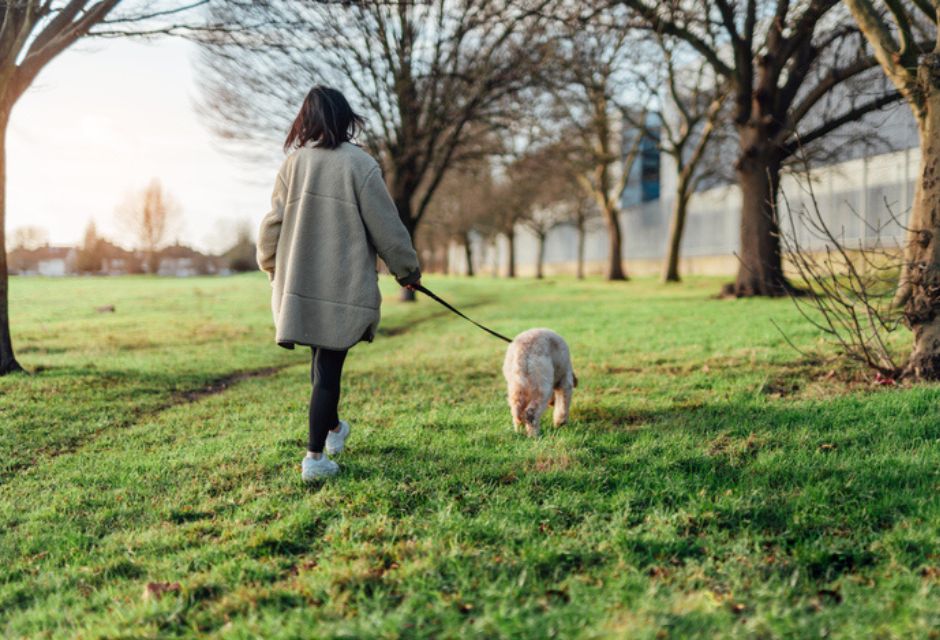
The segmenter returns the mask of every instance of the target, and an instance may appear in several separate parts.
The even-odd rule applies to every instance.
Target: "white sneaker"
[[[351,432],[351,428],[348,422],[344,421],[340,421],[340,432],[329,431],[326,440],[326,452],[331,455],[341,453],[345,447],[345,442]]]
[[[324,454],[320,459],[315,459],[311,457],[304,457],[302,464],[302,479],[306,482],[312,482],[319,479],[333,477],[339,472],[339,465],[330,459]]]

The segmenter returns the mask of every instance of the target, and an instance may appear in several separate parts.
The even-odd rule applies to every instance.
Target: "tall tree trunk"
[[[916,187],[915,199],[908,226],[913,240],[907,245],[906,270],[909,292],[904,309],[905,318],[914,335],[914,345],[905,373],[927,380],[940,380],[940,209],[937,205],[940,201],[940,74],[940,54],[924,56],[918,68],[919,84],[925,93],[923,114],[919,119],[919,130],[921,154],[919,178]]]
[[[725,289],[725,293],[738,297],[786,295],[791,289],[784,275],[779,238],[779,228],[776,215],[776,203],[779,186],[780,162],[767,139],[752,131],[741,134],[743,152],[736,166],[741,194],[741,219],[739,269],[735,282]]]
[[[9,312],[9,285],[5,238],[6,170],[6,138],[11,106],[0,106],[0,376],[23,370],[15,358],[10,331]]]
[[[681,243],[686,220],[689,198],[688,185],[681,182],[677,188],[673,206],[673,210],[668,235],[667,254],[662,279],[666,283],[680,282],[679,265]]]
[[[545,241],[546,239],[545,234],[537,234],[538,244],[537,248],[536,269],[536,279],[543,279],[544,275],[543,269],[544,263]]]
[[[577,279],[584,279],[585,243],[586,231],[584,221],[579,221],[577,228],[577,264],[576,269]]]
[[[607,280],[612,281],[625,281],[628,279],[625,271],[623,267],[622,248],[622,233],[619,218],[619,210],[609,202],[603,209],[605,220],[607,225],[609,242],[609,262],[607,272]]]
[[[415,238],[416,224],[413,218],[411,201],[413,194],[409,193],[393,194],[393,200],[395,204],[402,222],[405,226],[413,243]],[[400,301],[405,302],[415,302],[416,299],[415,292],[402,286],[400,294]]]
[[[463,242],[465,257],[467,268],[466,274],[469,278],[474,276],[473,254],[471,237],[469,233],[463,235]]]
[[[513,226],[506,233],[508,244],[508,271],[507,276],[510,278],[516,278],[516,255],[515,230]]]

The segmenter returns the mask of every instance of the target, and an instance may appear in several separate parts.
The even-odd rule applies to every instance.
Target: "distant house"
[[[97,253],[100,260],[100,273],[110,275],[121,275],[142,272],[141,258],[133,252],[124,249],[107,240],[102,239],[98,241],[97,249]]]
[[[11,275],[36,275],[54,277],[66,275],[75,271],[77,259],[77,250],[72,247],[56,247],[48,245],[34,249],[17,248],[8,253],[8,267]]]
[[[177,243],[163,249],[159,253],[159,264],[158,275],[165,276],[185,277],[199,275],[208,275],[217,274],[222,270],[219,258],[203,254],[189,247]]]
[[[45,246],[35,249],[16,248],[7,254],[10,275],[35,275],[55,277],[80,274],[101,275],[122,275],[143,273],[147,257],[142,251],[129,251],[105,239],[98,239],[91,248]],[[207,255],[178,243],[158,251],[159,267],[157,274],[162,276],[183,277],[199,275],[227,275],[231,272],[224,257]]]

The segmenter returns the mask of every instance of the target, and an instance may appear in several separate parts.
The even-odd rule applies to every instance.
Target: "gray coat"
[[[300,148],[289,155],[280,169],[272,197],[272,209],[262,220],[257,245],[257,258],[260,268],[269,274],[273,284],[272,305],[278,344],[292,348],[294,344],[346,349],[363,340],[372,341],[379,323],[381,298],[378,286],[376,254],[380,256],[402,285],[411,284],[419,280],[418,259],[409,235],[388,192],[378,163],[356,145],[345,143],[336,149]]]

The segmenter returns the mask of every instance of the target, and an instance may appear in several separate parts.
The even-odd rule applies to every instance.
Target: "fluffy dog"
[[[573,388],[578,384],[572,368],[569,348],[561,336],[549,329],[532,329],[517,335],[508,348],[503,367],[503,372],[508,384],[508,398],[515,430],[524,425],[529,436],[536,437],[540,434],[540,420],[547,407],[553,403],[553,422],[556,427],[567,423]]]

